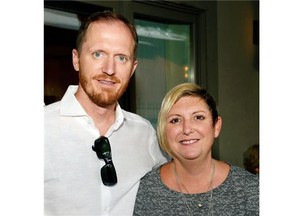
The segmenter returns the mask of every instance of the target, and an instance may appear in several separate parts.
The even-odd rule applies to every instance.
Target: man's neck
[[[100,135],[105,135],[107,131],[115,121],[116,115],[116,107],[117,103],[114,104],[106,107],[101,107],[92,102],[89,98],[84,92],[78,91],[75,94],[75,96],[78,101],[81,105],[87,114],[93,119],[94,123],[95,127],[96,126],[100,133]]]

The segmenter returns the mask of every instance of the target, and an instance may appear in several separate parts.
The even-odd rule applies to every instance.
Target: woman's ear
[[[218,117],[214,127],[215,128],[214,132],[215,130],[214,134],[214,136],[216,139],[219,135],[222,127],[222,119],[219,115]]]

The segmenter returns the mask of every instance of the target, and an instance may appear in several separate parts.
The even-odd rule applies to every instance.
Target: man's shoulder
[[[127,120],[129,122],[133,122],[135,124],[142,124],[153,128],[153,127],[149,120],[135,113],[130,112],[128,111],[122,110],[123,112],[123,116],[124,114],[125,120]]]
[[[56,101],[58,102],[55,102],[51,104],[44,106],[44,114],[47,115],[55,113],[59,113],[60,107],[60,105],[61,101]]]
[[[44,110],[47,111],[45,110],[49,111],[50,110],[54,110],[55,108],[59,108],[60,104],[61,101],[58,101],[54,102],[50,104],[44,106]]]

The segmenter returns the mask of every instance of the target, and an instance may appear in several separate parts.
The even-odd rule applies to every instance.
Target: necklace
[[[189,194],[190,194],[189,192],[180,179],[177,173],[175,164],[173,161],[173,171],[178,187],[180,191],[181,196],[187,208],[191,215],[192,215],[192,212],[188,203],[186,199],[184,194],[181,191],[181,186],[184,188],[186,193]],[[213,159],[211,162],[212,166],[212,171],[210,183],[206,193],[210,191],[209,209],[209,214],[210,212],[212,203],[213,193],[213,181],[215,173],[215,163]],[[199,209],[200,208],[204,205],[202,204],[206,196],[204,196],[197,205]]]

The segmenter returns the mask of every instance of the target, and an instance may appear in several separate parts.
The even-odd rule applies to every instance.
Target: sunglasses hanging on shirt
[[[115,168],[112,161],[111,150],[110,144],[108,138],[104,136],[100,136],[99,138],[94,141],[94,145],[92,146],[92,150],[95,151],[99,159],[104,159],[105,163],[105,164],[101,169],[101,177],[102,181],[105,186],[112,186],[116,184],[117,182],[117,177]]]

